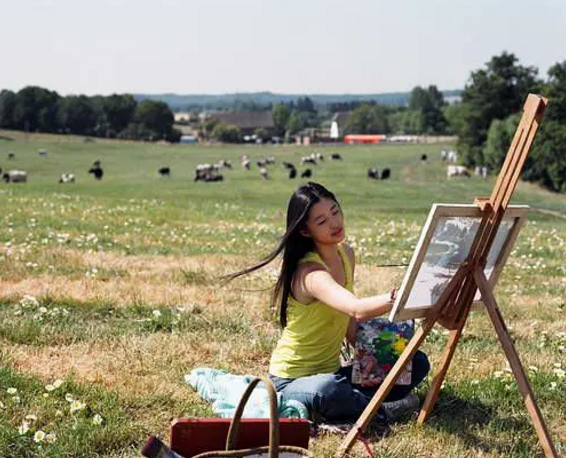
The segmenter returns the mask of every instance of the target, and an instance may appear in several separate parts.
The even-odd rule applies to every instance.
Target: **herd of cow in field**
[[[312,178],[314,166],[325,162],[325,156],[319,152],[300,157],[300,166],[288,161],[282,161],[282,166],[286,169],[289,179],[302,178]],[[197,164],[194,175],[194,181],[213,182],[224,181],[224,171],[233,169],[231,161],[224,159],[212,163]],[[261,157],[253,161],[248,154],[242,154],[240,164],[242,169],[247,172],[252,170],[253,166],[256,165],[260,178],[267,181],[270,177],[269,169],[278,162],[274,156]],[[457,165],[458,153],[452,150],[442,150],[439,155],[441,160],[447,163],[447,178],[460,177],[470,177],[471,173],[465,166]],[[0,174],[6,183],[25,183],[28,179],[28,171],[15,169],[3,171],[0,166]],[[392,172],[391,167],[385,167],[380,170],[376,168],[368,168],[366,175],[368,179],[381,180],[390,179]],[[95,160],[88,171],[97,180],[102,180],[104,173],[100,160]],[[65,172],[60,175],[58,183],[76,183],[76,178],[74,173]],[[162,166],[157,171],[159,176],[166,178],[171,176],[171,166]],[[474,175],[486,178],[488,173],[487,167],[475,167]],[[330,161],[343,161],[342,155],[338,153],[329,154]],[[15,152],[9,152],[6,158],[10,161],[15,160]],[[46,149],[40,149],[37,154],[41,157],[47,157]],[[420,156],[421,163],[426,163],[428,159],[427,153]],[[303,168],[299,172],[298,166]]]

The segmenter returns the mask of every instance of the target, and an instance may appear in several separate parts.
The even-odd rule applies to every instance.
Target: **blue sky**
[[[535,65],[544,77],[549,66],[566,59],[566,0],[396,0],[327,0],[203,0],[148,0],[0,0],[0,89],[18,90],[32,84],[56,90],[63,95],[83,93],[88,95],[130,92],[160,93],[171,92],[186,94],[269,91],[283,93],[367,93],[407,91],[418,85],[436,84],[441,89],[463,88],[472,70],[480,68],[494,55],[506,50],[515,53],[523,65]]]

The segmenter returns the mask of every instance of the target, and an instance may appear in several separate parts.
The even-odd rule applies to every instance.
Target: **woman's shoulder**
[[[355,254],[354,249],[345,243],[344,242],[341,246],[344,252],[347,256],[350,262],[353,264],[355,263]]]

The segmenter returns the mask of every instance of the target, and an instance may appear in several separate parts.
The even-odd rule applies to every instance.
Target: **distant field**
[[[444,145],[364,146],[197,146],[83,141],[81,137],[31,136],[0,131],[0,168],[27,170],[30,182],[23,185],[0,183],[1,222],[0,246],[0,457],[135,457],[148,434],[166,436],[170,418],[182,416],[211,416],[211,410],[183,381],[183,375],[198,366],[210,366],[236,373],[264,374],[279,331],[269,312],[269,292],[276,266],[222,287],[218,278],[256,260],[270,251],[283,231],[287,200],[301,180],[288,180],[280,161],[299,163],[300,156],[320,151],[327,161],[312,167],[313,179],[327,185],[338,197],[345,211],[348,239],[357,254],[356,290],[360,295],[385,291],[402,281],[404,269],[378,266],[382,264],[408,262],[432,202],[472,203],[475,196],[489,196],[495,177],[448,180],[438,154]],[[393,424],[391,435],[380,441],[376,432],[368,434],[378,456],[397,457],[520,457],[543,456],[532,427],[486,315],[479,310],[472,315],[432,418],[421,429],[410,419]],[[566,294],[566,198],[521,182],[513,200],[533,208],[495,291],[551,432],[562,453],[566,450]],[[193,182],[195,165],[229,159],[235,168],[224,172],[225,181],[218,183]],[[248,173],[239,167],[242,153],[255,160],[272,154],[279,161],[269,169],[270,180],[261,180],[256,166]],[[447,340],[440,327],[428,339],[424,347],[435,364]],[[342,438],[327,435],[312,442],[312,448],[320,458],[330,455]],[[391,167],[393,177],[385,181],[367,180],[366,169]],[[100,182],[87,173],[94,160],[100,160],[105,174]],[[75,173],[77,184],[58,184],[62,172]],[[171,178],[161,178],[156,171],[164,165],[172,168]],[[331,152],[341,153],[343,162],[328,161]],[[366,456],[362,447],[356,446],[351,456]],[[47,158],[37,156],[40,148],[48,150]],[[421,154],[428,154],[427,164],[420,161]],[[6,159],[9,151],[16,153],[13,160]],[[43,439],[40,430],[53,435]]]

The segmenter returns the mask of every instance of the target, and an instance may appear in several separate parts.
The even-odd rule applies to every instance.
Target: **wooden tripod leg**
[[[364,431],[388,394],[394,386],[395,382],[407,364],[411,359],[432,328],[435,322],[434,316],[432,319],[426,319],[409,342],[401,355],[388,374],[359,418],[354,426],[349,432],[338,450],[337,457],[343,457],[350,449],[360,433]]]
[[[457,345],[461,336],[470,310],[473,302],[473,296],[476,290],[475,285],[472,285],[473,277],[469,276],[459,295],[455,300],[459,302],[463,310],[457,312],[459,317],[455,328],[450,329],[448,342],[446,346],[440,361],[440,366],[432,382],[416,422],[421,424],[428,419],[436,402],[443,382],[449,367]],[[439,319],[439,323],[443,322]]]
[[[420,411],[417,421],[420,425],[421,424],[428,419],[437,400],[440,389],[451,362],[452,358],[466,322],[467,314],[466,312],[464,317],[461,321],[456,329],[450,330],[449,338],[440,362],[440,366],[433,380],[429,389],[425,400]]]
[[[478,268],[474,270],[474,276],[477,285],[481,293],[482,299],[485,305],[510,365],[520,390],[523,396],[524,402],[531,418],[546,457],[553,458],[558,458],[558,456],[528,380],[518,355],[500,312],[491,288],[482,270]]]

